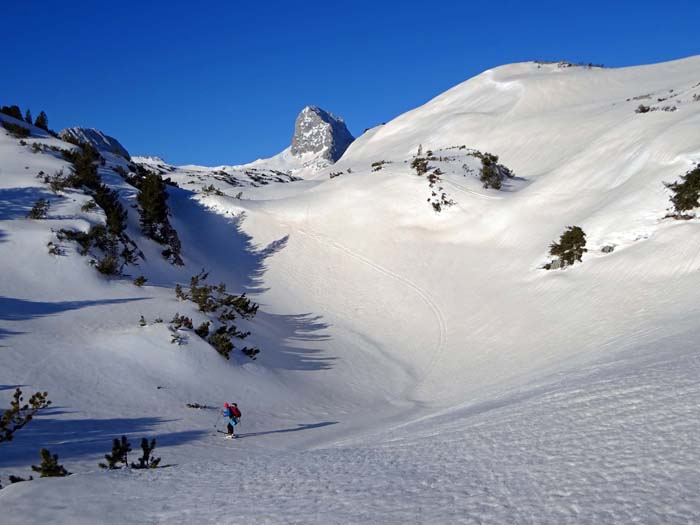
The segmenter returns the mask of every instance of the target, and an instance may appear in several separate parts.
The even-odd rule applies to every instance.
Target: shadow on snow
[[[0,320],[9,321],[20,321],[33,319],[46,316],[58,314],[66,311],[101,305],[118,304],[148,299],[143,297],[132,298],[92,300],[72,301],[52,302],[32,301],[14,298],[0,296]]]
[[[141,451],[138,447],[141,438],[155,436],[159,447],[179,445],[201,438],[207,432],[196,430],[167,433],[157,431],[157,427],[168,420],[156,417],[93,419],[57,419],[49,416],[56,416],[65,412],[51,408],[44,411],[16,435],[13,441],[3,444],[0,450],[0,468],[21,467],[39,463],[39,448],[48,448],[52,454],[58,454],[62,462],[93,457],[101,459],[111,450],[113,439],[126,434],[133,448],[132,454]]]
[[[237,434],[237,438],[242,438],[274,434],[283,433],[295,432],[323,427],[337,424],[339,422],[333,421],[329,421],[327,422],[323,422],[311,424],[298,424],[297,427],[292,428],[255,432]]]
[[[57,201],[65,200],[64,198],[42,188],[38,187],[23,187],[19,188],[14,188],[0,189],[0,220],[5,220],[24,219],[27,215],[38,199],[42,198],[49,201],[53,204]]]
[[[210,273],[209,281],[213,283],[224,282],[230,291],[258,294],[266,291],[263,278],[267,269],[266,260],[285,248],[289,238],[288,234],[262,247],[253,245],[252,238],[242,229],[245,213],[227,216],[205,206],[193,198],[196,194],[187,190],[169,187],[169,205],[173,212],[172,222],[180,237],[190,276],[203,268]],[[267,367],[295,370],[322,370],[330,368],[335,358],[323,356],[325,350],[314,344],[331,339],[324,331],[329,325],[323,322],[321,316],[308,313],[287,315],[265,313],[263,304],[252,324],[260,326],[262,321],[269,330],[251,329],[255,337],[260,336],[262,352],[259,361]]]

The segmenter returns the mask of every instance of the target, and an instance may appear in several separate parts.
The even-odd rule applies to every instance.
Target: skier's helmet
[[[229,408],[229,403],[227,402],[225,402],[223,406],[225,407],[223,408]]]

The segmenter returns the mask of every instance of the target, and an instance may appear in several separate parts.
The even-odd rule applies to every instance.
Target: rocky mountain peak
[[[349,145],[353,142],[354,138],[347,128],[343,119],[315,106],[307,106],[300,112],[295,122],[295,131],[292,139],[291,152],[294,156],[300,157],[309,153],[319,154],[319,157],[327,160],[332,163],[336,162],[343,154]]]

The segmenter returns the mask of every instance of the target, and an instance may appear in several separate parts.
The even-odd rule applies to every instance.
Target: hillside
[[[87,229],[106,220],[101,210],[83,211],[89,197],[79,188],[53,193],[37,174],[71,169],[55,148],[76,148],[34,127],[25,145],[0,130],[0,382],[4,401],[18,385],[28,392],[47,390],[54,404],[0,449],[0,477],[26,473],[41,446],[57,454],[73,476],[11,485],[0,492],[8,524],[53,520],[68,523],[212,522],[397,523],[417,522],[546,523],[694,522],[700,519],[697,495],[700,423],[699,350],[700,218],[673,220],[666,182],[676,181],[700,161],[700,56],[667,63],[618,69],[535,63],[512,64],[486,71],[413,110],[356,138],[334,164],[290,171],[262,161],[241,167],[174,167],[157,158],[133,157],[134,163],[178,184],[167,187],[170,222],[181,240],[181,267],[161,255],[162,246],[143,234],[127,159],[108,155],[98,174],[127,209],[126,233],[144,255],[116,278],[100,275],[72,243],[56,240],[60,228]],[[253,361],[236,348],[228,361],[190,330],[179,331],[185,344],[172,344],[168,322],[176,312],[191,317],[196,325],[207,319],[192,302],[176,299],[175,290],[203,268],[235,294],[245,292],[261,307],[253,319],[236,321],[251,334],[244,344],[262,349]],[[96,464],[123,433],[136,445],[142,436],[156,436],[163,461],[172,467],[150,471],[102,472]],[[544,271],[550,245],[572,224],[585,230],[588,250],[581,262],[561,270]],[[219,405],[236,399],[244,414],[240,440],[226,442],[212,429]],[[501,189],[485,188],[479,177],[488,153],[503,179]],[[45,220],[24,218],[39,197],[52,202]],[[234,513],[220,503],[221,492],[235,492],[241,502]],[[48,242],[59,244],[63,255],[48,255]],[[138,274],[149,279],[143,288],[131,283]],[[185,405],[196,402],[213,408],[195,411]]]

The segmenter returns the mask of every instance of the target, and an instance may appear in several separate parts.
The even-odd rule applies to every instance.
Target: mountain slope
[[[8,249],[0,246],[4,275],[3,344],[0,384],[46,389],[65,411],[37,418],[7,449],[0,466],[8,474],[31,461],[39,445],[49,445],[76,474],[65,480],[40,480],[3,489],[0,498],[17,523],[36,497],[48,502],[27,516],[38,523],[56,505],[64,522],[202,521],[207,522],[363,522],[539,522],[548,523],[691,522],[700,518],[700,502],[696,499],[700,392],[696,385],[700,270],[699,219],[678,221],[667,218],[669,192],[662,183],[676,180],[700,160],[700,58],[615,70],[523,62],[490,70],[355,140],[337,163],[290,183],[246,184],[216,192],[200,190],[211,178],[189,186],[183,170],[179,189],[169,189],[172,221],[182,240],[185,268],[172,268],[138,232],[137,217],[130,217],[130,232],[147,256],[138,268],[150,281],[142,290],[123,280],[104,280],[75,256],[52,259],[44,253],[52,232],[46,223],[21,219],[43,187],[32,175],[37,169],[59,169],[60,161],[22,149],[13,138],[0,137],[6,212],[0,225]],[[261,305],[261,314],[247,326],[263,350],[255,363],[240,356],[228,363],[192,334],[186,346],[170,345],[165,326],[137,327],[138,316],[198,315],[192,305],[176,301],[171,289],[204,266],[232,289],[247,290]],[[113,436],[158,435],[164,460],[178,466],[148,473],[103,473],[94,466]],[[561,271],[544,271],[549,244],[574,223],[587,232],[588,250],[581,263]],[[194,400],[214,406],[234,397],[244,410],[243,439],[229,444],[210,431],[216,411],[191,411],[183,405]],[[478,178],[486,151],[514,172],[500,190],[485,189]],[[49,222],[80,221],[80,196],[66,195],[53,207]],[[140,515],[117,514],[102,494],[115,491],[143,511]],[[101,174],[130,203],[135,193],[107,165]],[[235,514],[218,504],[221,488],[241,494]],[[420,147],[428,171],[419,176],[415,160]],[[36,274],[57,276],[56,282],[35,281]],[[657,110],[637,114],[640,103]]]

